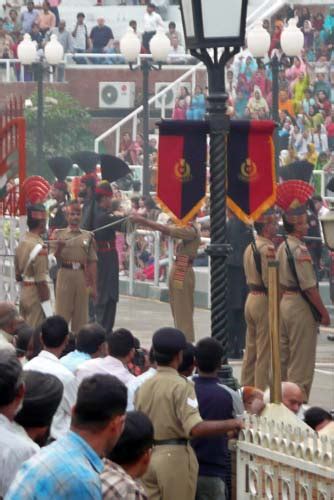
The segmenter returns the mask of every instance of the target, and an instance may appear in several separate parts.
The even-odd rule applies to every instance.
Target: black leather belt
[[[188,443],[188,441],[189,440],[180,438],[181,439],[172,439],[158,440],[154,440],[154,445],[158,446],[161,445],[185,445],[185,447]]]
[[[283,285],[282,289],[283,293],[286,292],[300,292],[300,289],[297,287],[284,287]]]
[[[266,293],[267,291],[267,289],[261,285],[249,284],[248,287],[250,292],[261,292]]]
[[[71,262],[73,263],[62,263],[61,266],[62,268],[74,270],[80,270],[84,269],[84,265],[80,263],[76,262]]]

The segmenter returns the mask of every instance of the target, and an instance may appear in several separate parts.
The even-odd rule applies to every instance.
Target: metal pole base
[[[218,377],[221,383],[225,385],[234,390],[236,390],[241,387],[238,381],[233,375],[233,370],[231,366],[229,365],[222,365],[222,366],[218,373]]]

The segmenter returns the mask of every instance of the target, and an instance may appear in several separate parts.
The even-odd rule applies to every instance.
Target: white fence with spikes
[[[330,440],[325,436],[320,437],[310,429],[310,431],[304,431],[279,422],[270,421],[264,418],[246,416],[245,421],[245,427],[240,433],[237,445],[237,500],[281,499],[286,500],[334,500],[334,440]]]
[[[5,301],[18,302],[19,296],[19,284],[16,282],[14,260],[16,248],[20,239],[25,234],[26,226],[25,217],[7,217],[1,216],[0,219],[0,300]]]

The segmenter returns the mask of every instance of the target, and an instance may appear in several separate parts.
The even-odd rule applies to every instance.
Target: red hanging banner
[[[193,218],[200,209],[205,200],[206,188],[206,164],[208,123],[200,121],[167,120],[159,124],[160,133],[159,138],[157,192],[158,201],[161,206],[170,216],[176,224],[185,225]]]
[[[274,121],[242,121],[232,120],[228,141],[227,155],[228,173],[228,196],[227,203],[230,209],[242,220],[246,223],[257,220],[262,214],[276,202],[276,184],[275,165],[274,146],[272,137],[275,126]]]

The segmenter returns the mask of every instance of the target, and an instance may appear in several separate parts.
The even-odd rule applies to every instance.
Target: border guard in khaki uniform
[[[247,324],[246,343],[246,348],[242,367],[241,386],[254,386],[264,391],[269,384],[270,360],[270,346],[269,329],[268,306],[268,262],[275,259],[275,248],[272,241],[277,232],[277,218],[273,208],[264,214],[254,223],[254,227],[257,233],[255,240],[249,244],[244,253],[244,268],[249,292],[245,306],[245,319]]]
[[[312,260],[303,239],[307,234],[308,228],[306,202],[313,194],[314,188],[305,182],[291,180],[278,185],[277,192],[277,204],[283,211],[283,224],[288,237],[280,246],[277,253],[280,266],[280,281],[282,297],[280,306],[281,318],[281,353],[282,379],[298,384],[304,392],[304,402],[308,401],[313,379],[315,364],[318,323],[327,327],[330,323],[330,318],[320,296]]]
[[[67,215],[68,227],[64,229],[59,229],[54,232],[55,243],[52,245],[55,250],[55,255],[60,268],[58,273],[56,289],[56,314],[60,315],[66,319],[66,321],[71,322],[71,328],[74,333],[78,332],[82,326],[88,322],[88,309],[89,287],[93,296],[96,297],[96,275],[97,257],[95,244],[95,240],[93,234],[80,228],[81,216],[81,209],[80,204],[76,201],[70,201],[66,207]]]
[[[198,227],[193,222],[184,227],[180,227],[175,225],[165,225],[149,220],[137,215],[132,215],[131,220],[154,231],[159,231],[164,234],[173,238],[180,240],[176,248],[176,258],[170,273],[169,280],[169,287],[170,303],[175,327],[183,332],[189,342],[194,342],[195,338],[194,331],[194,321],[193,321],[194,307],[195,276],[192,265],[201,242],[200,233]]]
[[[50,293],[48,285],[48,250],[41,237],[45,233],[46,229],[47,213],[43,204],[36,204],[27,208],[27,225],[29,229],[17,247],[15,255],[15,271],[17,281],[21,282],[20,305],[20,313],[29,326],[36,328],[43,322],[45,318],[53,314],[50,299]]]
[[[187,345],[186,339],[182,331],[172,328],[163,328],[154,333],[152,340],[155,358],[158,366],[156,375],[142,385],[138,390],[135,397],[135,408],[145,413],[152,421],[154,428],[154,447],[149,468],[146,474],[142,478],[144,486],[150,500],[194,500],[196,492],[198,464],[195,454],[189,442],[190,437],[198,437],[234,433],[240,429],[242,425],[241,421],[234,419],[222,421],[203,421],[200,415],[195,391],[193,383],[176,372],[183,359],[183,351]]]

